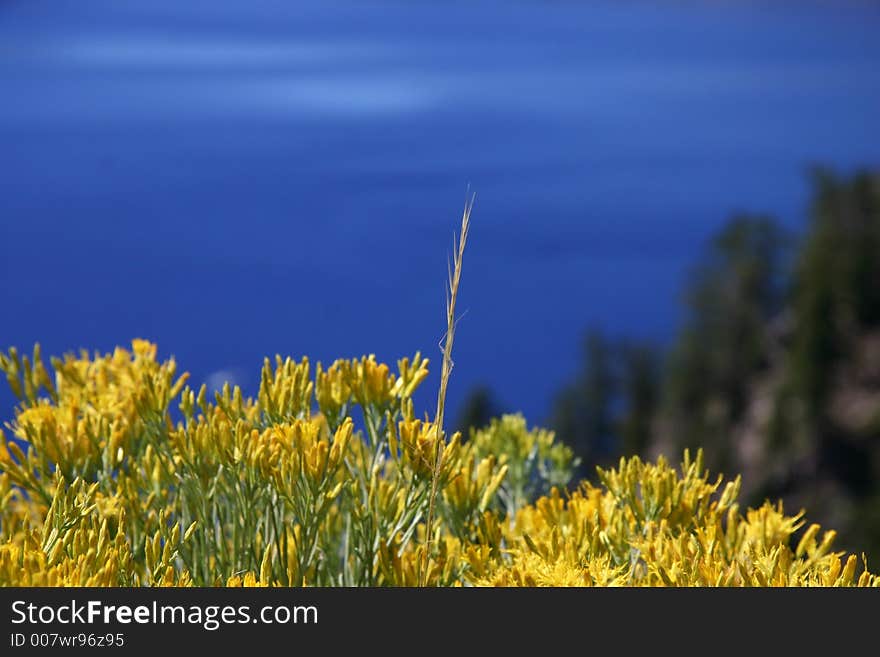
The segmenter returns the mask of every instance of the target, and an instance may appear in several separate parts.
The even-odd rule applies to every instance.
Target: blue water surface
[[[0,4],[0,344],[28,349],[37,340],[49,354],[86,347],[103,351],[143,336],[192,373],[195,384],[231,379],[254,391],[263,356],[277,353],[325,361],[372,352],[389,362],[420,349],[439,365],[446,267],[468,186],[478,195],[464,270],[450,404],[456,410],[473,384],[488,383],[508,410],[523,410],[534,423],[545,420],[553,394],[578,367],[580,336],[588,325],[624,335],[667,342],[679,323],[681,284],[707,238],[736,210],[768,211],[792,228],[802,227],[808,196],[807,166],[821,162],[844,170],[880,164],[877,121],[880,104],[880,11],[875,3],[499,1],[337,1],[19,0]],[[422,410],[432,410],[438,366],[418,401]]]

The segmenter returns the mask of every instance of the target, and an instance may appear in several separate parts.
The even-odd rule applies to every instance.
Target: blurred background
[[[840,531],[839,546],[880,556],[880,144],[875,133],[880,109],[880,4],[873,2],[671,2],[563,0],[333,1],[7,0],[0,4],[0,344],[27,350],[38,340],[50,355],[81,348],[105,352],[138,336],[158,342],[161,357],[174,355],[196,385],[231,381],[255,392],[263,356],[277,353],[323,361],[372,353],[388,363],[421,349],[435,364],[419,407],[431,412],[439,373],[446,265],[469,185],[477,198],[465,262],[449,404],[459,428],[481,423],[497,413],[522,411],[532,424],[551,426],[583,458],[583,474],[626,453],[679,458],[682,448],[704,446],[712,470],[743,475],[746,502],[783,498],[787,508]],[[0,419],[11,419],[14,399],[2,390]]]

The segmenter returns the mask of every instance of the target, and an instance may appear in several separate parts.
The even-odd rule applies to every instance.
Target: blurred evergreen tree
[[[613,373],[613,359],[612,346],[599,330],[591,329],[584,338],[581,369],[573,381],[564,387],[557,395],[550,424],[559,440],[573,448],[576,456],[580,458],[582,471],[592,476],[594,466],[604,461],[616,448],[613,437],[612,402],[616,392],[616,383]]]
[[[707,253],[693,272],[685,296],[686,309],[685,324],[671,352],[665,374],[663,412],[669,445],[678,453],[685,447],[704,447],[710,467],[727,470],[733,459],[730,431],[742,417],[749,399],[749,385],[753,375],[767,366],[767,325],[782,309],[787,237],[784,231],[768,216],[739,215],[734,217],[711,243]]]
[[[625,342],[619,349],[620,370],[621,374],[620,392],[622,397],[623,409],[617,424],[621,454],[626,456],[637,455],[644,455],[651,443],[654,419],[659,399],[660,356],[656,348],[649,344]]]
[[[880,323],[880,179],[865,172],[857,174],[850,183],[842,182],[828,170],[818,169],[813,174],[816,191],[808,233],[797,263],[793,296],[795,327],[791,364],[795,381],[807,401],[811,415],[818,417],[832,383],[831,370],[835,362],[846,355],[854,337]]]
[[[482,384],[473,388],[468,394],[463,403],[455,424],[455,431],[460,431],[463,440],[467,440],[471,429],[477,429],[487,426],[493,418],[499,417],[502,413],[495,399],[491,389],[488,385]]]
[[[813,172],[815,192],[808,229],[796,263],[791,298],[793,326],[785,381],[801,411],[800,422],[787,437],[798,446],[801,466],[784,481],[783,493],[797,498],[800,503],[839,520],[845,544],[880,554],[880,349],[880,175],[862,171],[847,179],[822,168]]]

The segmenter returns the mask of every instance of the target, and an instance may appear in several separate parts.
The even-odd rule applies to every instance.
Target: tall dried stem
[[[425,586],[427,582],[427,568],[430,555],[437,493],[441,472],[444,441],[442,432],[448,383],[453,366],[452,353],[456,321],[455,310],[461,276],[464,252],[468,234],[471,213],[475,199],[475,193],[465,200],[460,232],[453,254],[453,261],[448,268],[448,286],[446,292],[447,329],[443,343],[443,358],[441,368],[441,376],[434,425],[436,434],[428,512],[425,530],[425,543],[419,575],[419,586]]]

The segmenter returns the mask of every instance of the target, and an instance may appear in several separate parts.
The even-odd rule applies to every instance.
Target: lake
[[[735,211],[769,212],[794,229],[802,226],[808,197],[807,166],[820,162],[844,170],[880,164],[877,119],[880,108],[880,7],[856,3],[496,1],[392,2],[306,0],[296,2],[28,1],[0,5],[0,346],[41,344],[49,354],[85,347],[104,351],[140,336],[158,342],[161,355],[174,354],[196,383],[231,378],[253,392],[263,356],[278,353],[324,361],[371,352],[389,362],[420,349],[436,364],[418,409],[433,411],[443,332],[445,267],[468,188],[477,195],[464,271],[449,404],[455,410],[473,384],[488,383],[508,410],[523,410],[533,423],[544,421],[554,393],[578,367],[581,334],[590,325],[621,335],[666,342],[679,322],[681,285],[705,242]]]

